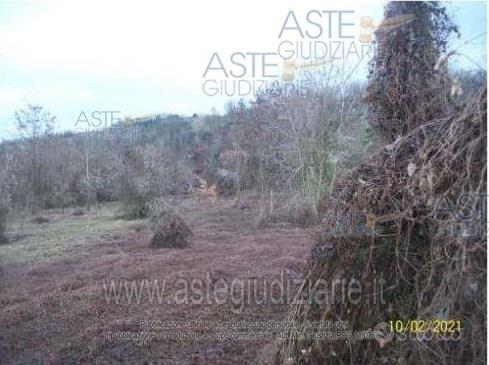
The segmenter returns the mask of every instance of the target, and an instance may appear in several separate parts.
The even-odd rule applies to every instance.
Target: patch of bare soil
[[[235,208],[229,200],[220,200],[215,203],[186,200],[179,204],[180,213],[185,216],[193,234],[190,246],[183,249],[154,248],[149,245],[152,235],[150,229],[129,223],[121,233],[103,235],[97,243],[78,247],[60,258],[28,264],[3,264],[0,268],[0,364],[76,364],[87,363],[112,364],[249,364],[261,356],[264,348],[270,347],[272,340],[234,339],[154,339],[146,342],[130,339],[108,341],[107,334],[118,332],[136,333],[141,331],[166,332],[161,328],[141,328],[140,321],[163,323],[158,321],[267,321],[284,319],[286,303],[268,300],[261,304],[253,299],[230,300],[224,301],[199,299],[193,294],[193,300],[178,300],[178,280],[189,282],[199,280],[214,289],[224,281],[228,285],[234,280],[249,284],[254,278],[258,285],[258,298],[262,292],[263,281],[280,278],[284,270],[300,271],[313,240],[308,230],[289,227],[278,229],[255,228],[256,210]],[[114,298],[106,295],[112,279],[117,286],[124,280],[131,286],[132,281],[165,284],[164,300],[150,302],[149,296],[143,295],[139,303],[121,297],[117,305]],[[204,298],[206,287],[201,287]]]

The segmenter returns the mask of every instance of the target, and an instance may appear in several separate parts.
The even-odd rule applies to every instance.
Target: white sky
[[[301,22],[309,10],[354,10],[356,20],[365,15],[372,16],[377,24],[381,20],[383,2],[305,0],[297,1],[270,1],[256,0],[237,2],[212,0],[208,1],[120,1],[12,1],[0,0],[0,137],[7,138],[13,135],[14,128],[13,113],[27,102],[41,103],[59,118],[58,130],[72,129],[81,111],[114,110],[135,116],[150,113],[208,113],[213,106],[220,111],[229,97],[208,97],[202,91],[203,73],[213,52],[219,52],[223,57],[234,52],[275,52],[279,43],[278,34],[289,10],[293,10]],[[486,31],[486,14],[485,3],[456,3],[449,7],[462,29],[464,39],[469,39]],[[485,68],[486,40],[483,36],[462,47],[474,61]]]

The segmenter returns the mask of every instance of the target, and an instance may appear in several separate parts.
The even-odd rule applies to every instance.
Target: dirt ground
[[[162,324],[169,321],[181,323],[200,320],[210,324],[237,321],[268,321],[284,319],[286,303],[267,300],[262,303],[247,299],[236,303],[229,299],[225,301],[209,300],[184,300],[177,302],[178,280],[200,280],[213,290],[224,281],[227,285],[234,281],[262,283],[286,275],[289,279],[299,273],[313,242],[311,231],[284,225],[257,229],[257,207],[234,207],[232,200],[202,201],[187,199],[178,203],[178,210],[186,218],[193,233],[190,247],[183,249],[150,248],[151,232],[143,221],[127,221],[117,218],[113,207],[100,207],[83,216],[74,216],[68,212],[46,213],[50,221],[42,224],[28,223],[14,225],[17,237],[10,243],[0,246],[0,364],[78,364],[87,363],[110,364],[235,364],[263,363],[274,342],[270,339],[220,339],[216,338],[196,339],[109,339],[107,334],[147,332],[162,333],[169,329]],[[148,296],[137,302],[122,298],[117,302],[106,294],[110,283],[133,282],[140,283],[147,279],[149,283],[166,281],[164,299],[160,302],[150,301]],[[216,329],[204,328],[199,333],[215,333]],[[157,327],[142,328],[141,320]]]

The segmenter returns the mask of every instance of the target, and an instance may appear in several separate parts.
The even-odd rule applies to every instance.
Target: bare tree
[[[31,191],[25,193],[30,195],[30,204],[33,211],[40,205],[40,199],[46,187],[44,178],[45,174],[42,168],[47,152],[47,139],[52,133],[54,129],[55,117],[52,115],[40,105],[28,104],[26,108],[18,110],[15,114],[15,118],[17,122],[17,129],[22,140],[22,145],[24,149],[27,164],[29,172],[28,179],[28,184]]]

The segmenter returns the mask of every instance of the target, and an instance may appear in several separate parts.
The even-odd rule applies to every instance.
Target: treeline
[[[19,139],[2,143],[0,147],[0,157],[2,161],[1,191],[2,205],[7,205],[11,211],[19,211],[28,210],[34,212],[45,209],[87,206],[100,202],[120,200],[126,195],[130,179],[158,172],[168,180],[177,179],[189,157],[196,136],[189,119],[173,115],[144,122],[76,133],[70,132],[54,134],[55,118],[41,106],[27,104],[26,108],[16,113],[19,135]],[[171,181],[162,182],[161,192],[170,191],[178,183]]]
[[[15,114],[19,139],[0,143],[0,192],[1,220],[5,221],[7,213],[14,214],[21,212],[35,213],[44,209],[63,209],[80,206],[89,208],[94,204],[111,201],[122,201],[126,217],[145,217],[149,203],[157,197],[190,193],[197,177],[217,186],[219,194],[235,195],[239,200],[243,192],[255,191],[264,200],[281,193],[280,200],[273,211],[262,212],[264,220],[284,219],[303,224],[315,222],[319,216],[322,195],[328,190],[339,169],[351,167],[376,146],[376,141],[366,121],[363,99],[366,90],[362,84],[350,83],[338,75],[331,76],[331,70],[319,69],[306,88],[300,88],[299,82],[293,85],[277,83],[269,89],[263,91],[251,102],[228,103],[224,115],[213,114],[189,117],[174,115],[159,116],[103,129],[78,132],[54,133],[56,118],[40,105],[29,105]],[[460,73],[456,76],[468,94],[477,87],[477,80],[482,80],[481,74]]]

